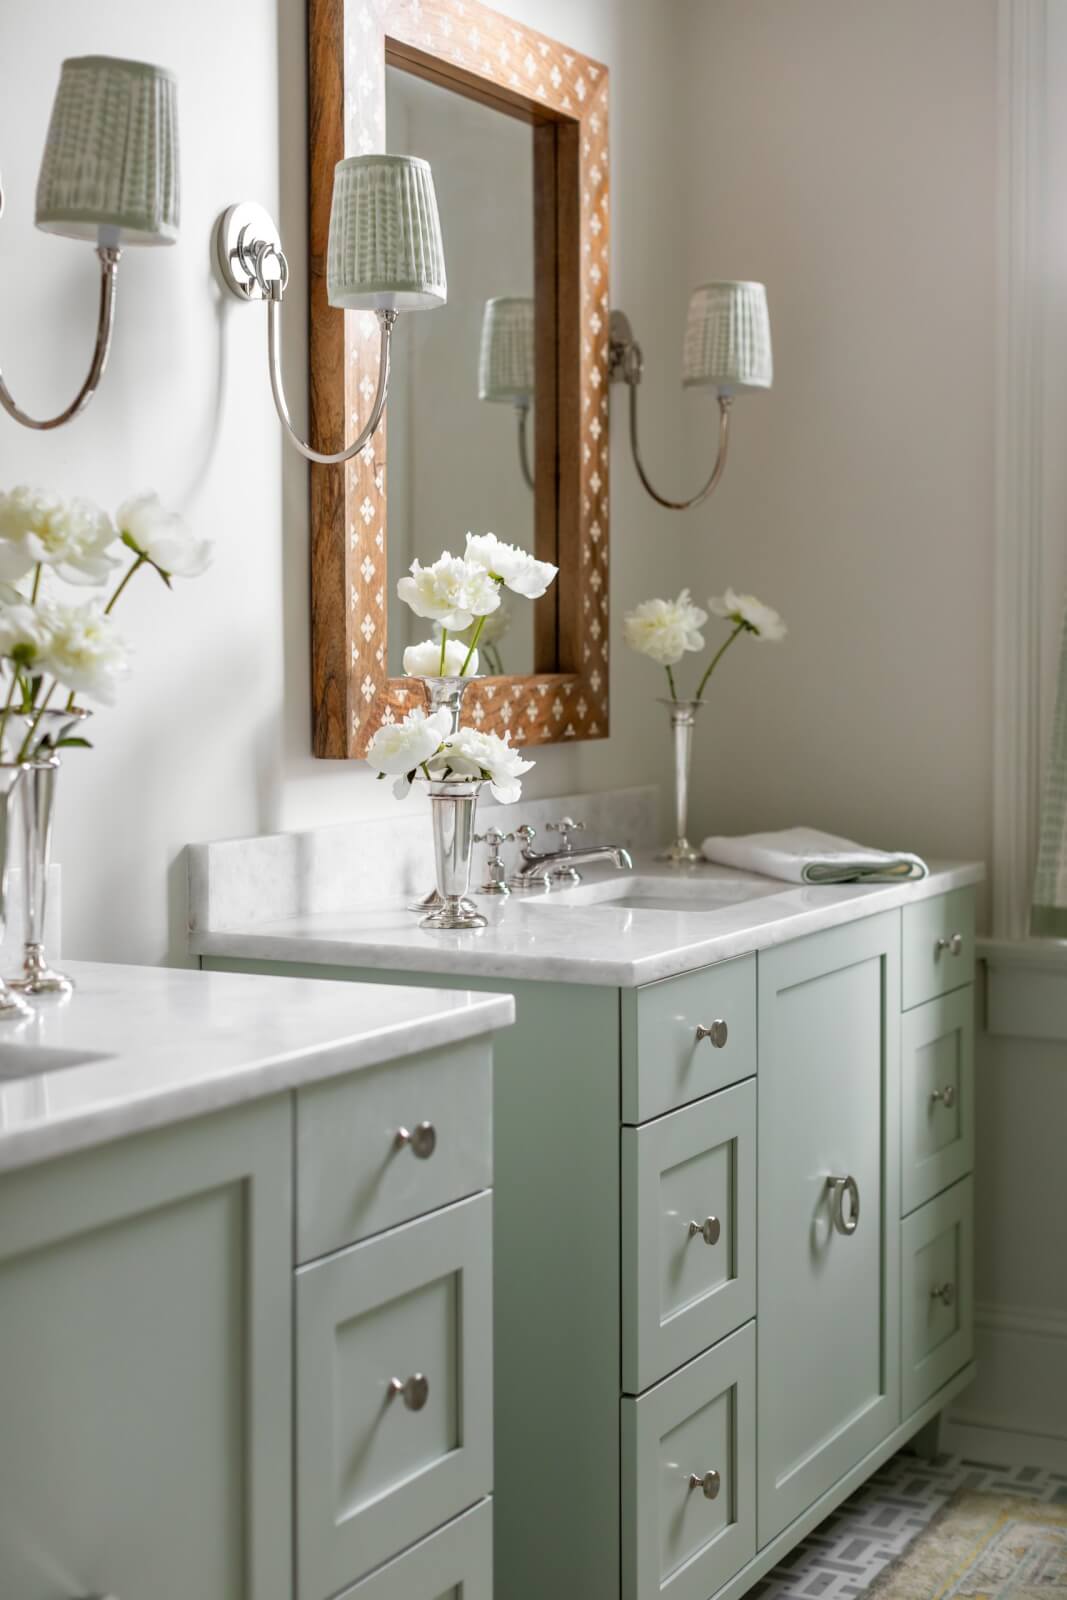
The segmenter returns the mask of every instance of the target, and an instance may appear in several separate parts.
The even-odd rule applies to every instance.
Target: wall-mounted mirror
[[[422,686],[401,676],[403,648],[431,632],[395,600],[396,582],[414,559],[433,561],[445,546],[460,554],[467,531],[490,531],[559,565],[559,581],[542,601],[510,608],[482,651],[482,680],[468,692],[464,709],[477,725],[523,743],[603,737],[608,733],[608,435],[609,223],[607,73],[601,65],[470,0],[310,0],[311,314],[311,425],[315,447],[329,451],[366,414],[376,379],[377,329],[373,313],[338,313],[326,305],[324,273],[333,167],[344,155],[378,149],[423,156],[433,165],[448,276],[448,305],[428,315],[403,319],[394,342],[393,374],[385,423],[368,448],[345,467],[313,467],[311,472],[313,735],[316,755],[360,757],[376,727],[423,702]]]

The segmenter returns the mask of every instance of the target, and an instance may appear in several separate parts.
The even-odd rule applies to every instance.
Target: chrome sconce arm
[[[535,484],[529,460],[528,437],[528,423],[530,404],[528,400],[516,402],[519,460],[521,473],[524,481],[530,490],[534,490]]]

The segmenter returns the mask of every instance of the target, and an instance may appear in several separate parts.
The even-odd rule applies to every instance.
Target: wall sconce
[[[32,418],[18,406],[0,374],[0,406],[21,425],[42,431],[59,427],[81,412],[97,389],[108,361],[113,328],[117,272],[122,246],[174,244],[179,230],[179,187],[176,85],[172,74],[156,66],[105,56],[90,56],[65,60],[53,107],[36,193],[36,225],[43,230],[80,240],[95,240],[101,268],[100,299],[95,348],[88,376],[73,402],[61,413],[45,421]]]
[[[355,441],[333,455],[316,451],[300,438],[292,426],[284,393],[280,363],[280,309],[290,273],[277,228],[266,210],[251,202],[231,206],[218,221],[215,245],[224,282],[241,301],[267,300],[268,370],[276,409],[290,440],[306,459],[325,466],[343,464],[363,449],[378,427],[387,400],[392,329],[401,310],[436,308],[447,301],[446,274],[439,218],[430,164],[415,157],[376,154],[346,158],[336,164],[327,250],[327,295],[330,306],[351,310],[374,309],[380,328],[379,378],[369,420]]]
[[[527,437],[527,421],[535,390],[534,323],[535,307],[533,298],[497,297],[487,301],[484,308],[479,359],[479,399],[491,403],[511,403],[515,408],[518,426],[518,442],[520,466],[523,478],[530,489],[534,489],[534,478],[530,467]]]
[[[725,466],[729,441],[730,416],[735,392],[772,387],[772,356],[769,319],[764,285],[758,283],[722,281],[699,286],[691,296],[683,345],[682,378],[684,387],[713,386],[717,389],[720,416],[718,450],[711,474],[701,490],[689,500],[675,502],[660,495],[648,479],[640,455],[637,419],[637,389],[643,373],[643,354],[624,312],[611,312],[609,380],[629,385],[630,439],[636,470],[645,489],[660,506],[681,511],[702,503],[717,486]]]

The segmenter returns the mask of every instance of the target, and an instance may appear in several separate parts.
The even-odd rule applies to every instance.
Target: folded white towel
[[[929,869],[919,856],[903,852],[884,852],[864,847],[846,839],[803,826],[780,831],[732,837],[709,837],[703,841],[702,850],[705,859],[765,876],[798,883],[827,884],[854,882],[900,881],[925,878]]]

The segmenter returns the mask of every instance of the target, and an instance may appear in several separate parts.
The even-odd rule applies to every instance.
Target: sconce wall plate
[[[216,249],[219,268],[225,284],[236,297],[243,300],[258,300],[266,297],[257,279],[252,249],[256,241],[263,240],[279,251],[281,247],[280,234],[269,212],[256,202],[242,202],[230,206],[220,217],[216,233]]]

